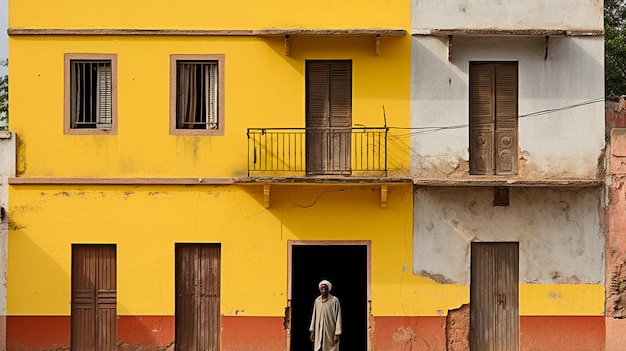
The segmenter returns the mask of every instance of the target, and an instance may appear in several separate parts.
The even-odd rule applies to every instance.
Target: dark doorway
[[[327,279],[333,284],[331,294],[337,296],[341,301],[343,324],[343,333],[341,339],[341,349],[353,351],[367,351],[367,323],[368,313],[367,309],[368,291],[368,245],[295,245],[292,247],[291,288],[291,351],[305,351],[312,350],[312,344],[309,339],[309,326],[314,299],[319,295],[318,284],[322,279]]]

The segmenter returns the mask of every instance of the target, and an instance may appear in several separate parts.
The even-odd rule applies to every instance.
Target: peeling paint
[[[470,338],[470,308],[468,304],[465,304],[457,309],[449,310],[446,320],[446,335],[447,351],[462,351],[469,350]]]
[[[421,271],[416,274],[423,277],[429,278],[440,284],[452,284],[456,283],[452,280],[440,274],[437,274],[425,271]]]
[[[157,191],[156,192],[152,191],[154,192],[149,192],[148,195],[151,196],[162,195],[166,195],[169,193],[165,192],[161,192]]]
[[[24,229],[26,228],[26,226],[20,225],[15,222],[10,220],[8,223],[8,227],[9,229],[14,231]]]
[[[607,316],[615,318],[626,318],[626,263],[622,261],[615,265],[611,273],[610,284],[608,288],[607,305]]]
[[[561,293],[560,292],[556,292],[552,291],[548,293],[548,296],[552,299],[559,299],[563,297]]]

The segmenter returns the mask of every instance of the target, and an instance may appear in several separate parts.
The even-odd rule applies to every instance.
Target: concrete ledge
[[[505,177],[501,178],[476,176],[472,176],[467,178],[457,179],[441,178],[443,179],[431,178],[416,178],[412,181],[416,186],[427,187],[466,187],[470,186],[479,187],[599,187],[604,185],[604,181],[597,179],[519,179],[517,178],[513,179]]]
[[[411,180],[407,178],[363,177],[251,177],[229,178],[90,178],[82,177],[60,178],[52,177],[48,178],[34,177],[12,177],[8,179],[8,183],[13,186],[18,185],[215,185],[278,184],[329,184],[354,185],[362,184],[366,185],[385,184],[395,183],[400,184],[411,184]]]

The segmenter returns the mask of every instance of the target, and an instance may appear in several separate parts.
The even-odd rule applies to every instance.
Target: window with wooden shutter
[[[65,83],[66,87],[65,98],[65,134],[107,134],[116,133],[117,122],[116,117],[116,55],[110,54],[65,54]]]
[[[170,134],[179,135],[223,135],[224,127],[224,87],[224,55],[171,55]]]
[[[470,174],[477,175],[512,175],[517,173],[518,152],[517,147],[518,123],[517,119],[518,109],[518,62],[470,62]]]
[[[306,61],[306,111],[307,143],[307,174],[351,174],[351,138],[352,72],[352,62],[348,60],[340,61]]]

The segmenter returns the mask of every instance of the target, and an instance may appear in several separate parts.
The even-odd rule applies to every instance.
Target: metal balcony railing
[[[346,128],[248,128],[247,134],[248,140],[248,175],[300,176],[305,175],[352,175],[357,174],[381,176],[387,176],[387,143],[388,129],[384,127],[351,127]]]

